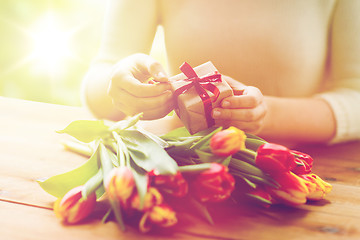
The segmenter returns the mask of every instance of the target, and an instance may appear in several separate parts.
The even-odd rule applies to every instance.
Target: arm
[[[84,102],[95,115],[100,118],[109,118],[113,120],[121,119],[124,115],[113,105],[113,99],[108,95],[108,91],[115,64],[122,59],[132,54],[141,52],[144,53],[149,53],[158,22],[157,15],[158,17],[156,0],[110,0],[105,14],[105,23],[102,41],[99,54],[94,62],[91,66],[83,81],[82,92]]]
[[[269,97],[265,97],[265,100],[268,107],[268,113],[264,121],[264,125],[259,134],[266,139],[281,140],[288,140],[296,142],[327,142],[334,136],[336,124],[331,108],[325,101],[315,98],[289,98]]]
[[[270,141],[283,141],[283,140],[295,142],[325,142],[331,139],[335,131],[335,121],[330,107],[325,101],[315,98],[286,98],[263,96],[259,89],[249,86],[245,86],[228,77],[226,79],[238,95],[225,99],[222,103],[222,108],[216,109],[213,113],[214,118],[217,119],[217,123],[221,125],[233,125],[247,132],[256,134]],[[214,114],[217,110],[221,115]]]

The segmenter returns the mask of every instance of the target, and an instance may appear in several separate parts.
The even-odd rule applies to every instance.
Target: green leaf
[[[236,176],[244,180],[246,184],[247,183],[251,188],[255,189],[257,185],[251,181],[241,174],[242,175],[239,174],[237,175]]]
[[[142,168],[138,167],[134,161],[130,161],[130,168],[133,174],[136,186],[140,201],[140,208],[142,208],[144,203],[146,192],[147,194],[148,184],[148,178],[146,172]]]
[[[190,137],[192,136],[187,130],[185,127],[182,127],[175,129],[166,134],[161,136],[162,139],[167,140],[175,140],[179,137]]]
[[[225,158],[221,163],[222,165],[223,163],[223,165],[228,167],[231,161],[232,157],[233,156],[229,156]]]
[[[187,173],[196,174],[200,173],[211,168],[211,163],[201,163],[203,164],[198,164],[182,166],[179,167],[179,171],[183,173]]]
[[[214,222],[206,206],[201,203],[196,199],[191,196],[192,195],[186,195],[188,196],[186,200],[188,200],[187,203],[188,201],[191,207],[192,205],[192,212],[198,214],[206,220],[207,220],[209,224],[214,225]]]
[[[266,143],[265,141],[257,139],[250,138],[246,138],[245,143],[246,148],[250,149],[254,151],[258,151],[256,150],[262,145]]]
[[[256,195],[254,195],[250,193],[246,193],[247,196],[252,199],[260,203],[264,204],[268,205],[267,204],[271,205],[272,203],[272,202],[266,199]]]
[[[209,145],[210,140],[213,135],[218,132],[222,130],[222,127],[219,127],[217,128],[206,135],[200,140],[192,146],[191,145],[191,149],[199,149],[206,145]],[[204,131],[206,131],[207,132],[211,130],[208,129]],[[204,133],[205,133],[205,132],[202,132],[199,134]]]
[[[113,212],[114,212],[115,218],[118,224],[118,225],[122,231],[125,231],[126,229],[122,215],[122,210],[120,206],[119,202],[109,199],[110,204]]]
[[[127,141],[123,143],[127,145],[130,155],[135,163],[141,168],[148,172],[154,170],[155,170],[160,174],[175,174],[178,168],[176,163],[174,159],[170,157],[167,153],[161,146],[145,135],[138,131],[134,130],[127,130],[122,132],[121,138]],[[136,145],[136,152],[133,147],[128,147],[131,145]],[[139,151],[143,153],[144,154],[139,154]],[[129,141],[131,144],[129,145]]]
[[[246,173],[264,178],[266,177],[265,173],[260,169],[257,167],[246,162],[242,161],[238,159],[232,158],[231,162],[230,160],[229,168]]]
[[[92,177],[84,184],[84,188],[82,191],[82,197],[86,199],[88,195],[92,193],[92,192],[96,192],[97,198],[99,198],[104,194],[105,190],[103,186],[102,187],[103,177],[102,169],[99,169],[97,173]]]
[[[136,126],[136,129],[143,134],[158,144],[163,148],[165,148],[169,147],[169,146],[168,142],[167,142],[161,138],[154,134],[145,130],[146,129],[141,128],[138,126]]]
[[[233,158],[236,159],[246,162],[252,165],[256,166],[255,162],[256,154],[255,152],[249,152],[253,150],[246,149],[245,150],[241,150],[237,152],[233,155]]]
[[[101,165],[101,167],[103,171],[103,176],[105,180],[113,168],[114,167],[113,165],[112,158],[110,154],[113,152],[105,147],[105,146],[101,141],[99,144],[99,154]]]
[[[39,185],[47,192],[52,195],[58,198],[62,198],[67,192],[74,188],[78,186],[83,185],[91,178],[96,175],[100,167],[98,159],[98,150],[96,150],[90,158],[84,164],[77,168],[71,171],[61,174],[53,176],[43,181],[42,180],[38,180]]]
[[[249,139],[256,139],[261,141],[265,143],[268,142],[263,139],[253,134],[247,133],[245,133],[248,140]]]
[[[109,130],[111,131],[115,131],[120,132],[125,129],[129,128],[135,125],[140,119],[143,115],[143,113],[140,113],[136,115],[128,118],[124,120],[119,121],[115,123],[111,126]]]
[[[220,157],[215,155],[212,153],[207,152],[197,149],[195,149],[196,154],[199,156],[199,160],[202,162],[206,163],[207,162],[215,162],[219,163],[224,161],[225,158]]]
[[[237,170],[231,169],[228,171],[235,176],[242,177],[240,178],[245,178],[254,183],[263,184],[276,188],[280,187],[279,186],[275,181],[267,176],[263,177],[261,177],[245,173]]]
[[[102,138],[109,136],[109,130],[108,126],[105,125],[103,121],[99,120],[78,120],[70,123],[65,129],[56,132],[60,133],[64,133],[68,134],[82,142],[88,143],[97,139]]]
[[[101,221],[102,224],[106,223],[108,218],[109,218],[110,215],[112,211],[113,211],[111,207],[109,209],[103,217]]]
[[[92,148],[90,147],[89,143],[85,143],[77,141],[72,140],[70,141],[66,141],[62,143],[66,150],[68,150],[82,155],[87,157],[91,157],[91,156],[93,152]]]

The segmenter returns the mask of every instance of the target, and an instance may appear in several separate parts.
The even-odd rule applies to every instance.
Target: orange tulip
[[[307,174],[298,176],[312,184],[312,187],[309,187],[309,194],[307,195],[307,199],[312,200],[319,200],[324,199],[325,195],[329,193],[332,189],[332,185],[328,183],[323,180],[318,176],[315,174]]]
[[[291,172],[284,172],[286,173],[275,175],[274,174],[273,179],[280,185],[279,188],[266,188],[269,192],[278,202],[293,206],[296,205],[300,205],[306,203],[307,197],[309,193],[308,187],[305,180],[299,177]]]
[[[164,204],[160,204],[162,205],[157,205],[152,208],[148,211],[144,213],[144,214],[140,220],[139,224],[139,228],[141,232],[147,232],[151,229],[153,225],[156,225],[162,227],[170,227],[176,224],[177,223],[177,219],[176,214],[173,209],[172,209],[168,206]]]
[[[110,199],[118,201],[123,204],[125,204],[132,194],[135,188],[135,181],[132,173],[130,169],[126,167],[118,167],[112,169],[109,175],[105,181],[105,185],[106,191]]]
[[[144,203],[142,207],[140,205],[140,197],[138,193],[135,193],[130,199],[129,204],[132,209],[135,209],[139,211],[146,211],[152,208],[153,206],[162,204],[163,202],[163,197],[157,189],[153,187],[150,187],[147,192],[144,198]]]
[[[241,130],[235,127],[229,127],[228,129],[215,133],[212,137],[210,141],[210,145],[211,151],[215,154],[219,156],[224,157],[232,155],[240,150],[245,149],[245,143],[246,137],[245,133]]]
[[[93,210],[96,204],[96,197],[95,193],[91,193],[85,200],[82,196],[82,192],[83,186],[78,187],[74,188],[65,194],[63,198],[56,201],[54,205],[54,211],[57,217],[59,217],[63,222],[73,224],[78,222],[82,220],[88,216]]]

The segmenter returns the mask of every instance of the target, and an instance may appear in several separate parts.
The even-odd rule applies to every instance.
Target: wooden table
[[[170,230],[166,230],[145,235],[141,234],[134,227],[128,227],[127,232],[121,232],[114,222],[101,223],[100,219],[92,218],[79,225],[67,226],[61,224],[52,211],[52,205],[55,198],[43,191],[37,184],[36,180],[70,170],[82,164],[86,158],[67,151],[62,147],[61,142],[68,136],[55,133],[56,130],[62,129],[72,121],[78,119],[91,119],[90,115],[82,108],[63,106],[5,98],[0,98],[0,239],[8,240],[19,239],[69,239],[219,239],[345,239],[360,239],[360,142],[354,142],[330,147],[318,146],[309,146],[300,148],[313,156],[315,160],[314,172],[333,184],[333,190],[324,201],[293,208],[276,206],[269,209],[263,209],[245,205],[236,207],[223,205],[216,209],[214,219],[216,224],[212,226],[195,216],[185,213],[179,213],[179,224]]]

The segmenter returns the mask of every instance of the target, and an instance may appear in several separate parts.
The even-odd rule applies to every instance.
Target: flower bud
[[[273,179],[280,185],[279,188],[266,188],[269,192],[278,202],[293,206],[302,204],[306,203],[308,192],[309,194],[308,188],[303,179],[291,172],[284,172],[286,173],[275,175],[274,174]]]
[[[178,197],[182,197],[186,195],[188,191],[188,184],[179,171],[174,175],[156,175],[153,170],[152,172],[148,173],[151,179],[151,184],[155,186],[161,191],[165,192],[173,196]]]
[[[310,173],[313,165],[313,160],[311,156],[307,154],[298,151],[292,150],[289,151],[295,156],[295,166],[290,170],[297,175],[307,174]]]
[[[65,194],[63,198],[56,201],[54,205],[54,211],[57,217],[59,217],[63,222],[72,224],[80,221],[87,217],[93,210],[96,204],[96,197],[95,193],[91,193],[86,199],[82,197],[82,192],[83,186],[79,186],[74,188]]]
[[[210,141],[210,147],[212,152],[217,155],[223,157],[229,156],[234,154],[240,150],[245,149],[245,144],[246,136],[244,132],[235,127],[229,127],[228,129],[224,130],[218,132],[213,135]]]
[[[162,204],[163,202],[163,197],[157,189],[153,187],[149,187],[149,188],[144,198],[144,203],[142,207],[140,205],[140,197],[138,193],[136,192],[130,199],[129,204],[132,209],[135,209],[139,211],[146,211],[153,207],[153,206]]]
[[[256,165],[265,172],[271,175],[281,174],[287,172],[295,166],[295,158],[288,148],[284,146],[276,144],[270,143],[265,143],[259,147],[257,151],[257,155],[255,161]]]
[[[216,163],[211,163],[210,169],[204,171],[198,174],[191,183],[191,188],[193,193],[200,201],[205,202],[209,201],[210,202],[219,202],[229,198],[235,186],[235,181],[232,175],[228,173],[228,169],[226,166]]]
[[[141,232],[148,232],[154,224],[155,225],[162,227],[170,227],[176,224],[177,223],[177,219],[176,214],[173,209],[172,209],[168,206],[164,204],[160,204],[162,205],[157,205],[152,208],[146,212],[144,214],[140,220],[139,224],[139,228]]]
[[[312,200],[319,200],[324,199],[325,195],[329,193],[332,189],[332,185],[323,180],[318,176],[315,174],[308,174],[304,175],[300,175],[299,177],[313,184],[313,186],[311,187],[309,187],[309,194],[307,195],[307,199]]]
[[[125,204],[132,194],[135,188],[135,181],[132,173],[130,169],[126,167],[118,167],[112,169],[109,175],[105,180],[105,184],[106,192],[108,195],[110,199],[118,201],[123,204]]]

